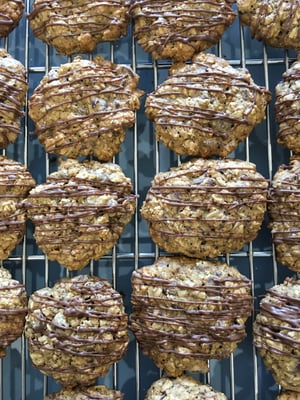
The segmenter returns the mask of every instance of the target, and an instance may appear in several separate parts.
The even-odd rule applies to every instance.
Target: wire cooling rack
[[[140,217],[139,210],[152,179],[158,171],[165,171],[183,160],[155,140],[153,125],[144,115],[144,96],[136,116],[136,125],[127,131],[126,139],[122,146],[122,151],[114,160],[132,180],[135,193],[139,194],[138,207],[135,215],[112,252],[97,262],[93,262],[79,273],[95,274],[107,279],[124,295],[124,301],[128,315],[131,310],[130,299],[131,291],[130,278],[133,270],[153,262],[160,252],[149,237],[147,225]],[[265,86],[273,92],[273,99],[266,112],[266,118],[230,156],[255,162],[258,171],[268,179],[272,177],[280,164],[288,163],[290,154],[277,143],[277,127],[274,117],[274,87],[296,56],[293,52],[265,47],[262,43],[252,39],[247,28],[241,28],[238,17],[234,23],[225,33],[220,43],[209,51],[228,60],[234,66],[248,68],[257,84]],[[229,359],[210,362],[210,374],[197,376],[203,381],[211,384],[215,389],[224,392],[230,400],[270,400],[275,398],[280,389],[275,383],[252,345],[252,324],[255,314],[247,322],[247,337]],[[51,378],[46,378],[32,366],[24,336],[10,346],[5,357],[0,363],[0,400],[38,400],[60,388]],[[260,298],[268,288],[292,275],[287,269],[276,263],[266,217],[257,238],[237,253],[226,255],[225,260],[252,279],[255,299],[255,312],[257,312]],[[31,10],[31,1],[26,0],[24,18],[17,28],[0,43],[13,56],[23,63],[26,69],[29,83],[28,98],[41,79],[50,69],[71,60],[70,58],[57,55],[54,50],[33,37],[25,15]],[[29,221],[27,231],[23,241],[3,265],[11,271],[13,277],[25,283],[28,295],[40,288],[53,285],[56,280],[68,274],[66,270],[55,262],[49,262],[36,245],[32,235],[33,229]],[[113,366],[105,378],[101,378],[98,382],[123,391],[127,400],[142,400],[151,383],[160,377],[161,373],[147,357],[142,355],[132,335],[129,348],[125,356],[118,364]],[[140,77],[139,87],[147,94],[166,78],[170,64],[166,62],[155,62],[134,42],[130,25],[127,36],[113,44],[107,43],[99,44],[93,55],[82,55],[85,59],[98,54],[116,63],[131,65]],[[27,165],[38,184],[44,182],[47,175],[57,168],[57,158],[46,153],[32,132],[34,128],[29,118],[26,104],[22,130],[18,140],[4,151],[6,155]]]

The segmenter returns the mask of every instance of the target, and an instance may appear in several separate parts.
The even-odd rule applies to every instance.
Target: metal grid
[[[132,179],[135,192],[139,194],[137,212],[116,246],[111,253],[77,273],[89,273],[101,276],[111,281],[116,289],[123,293],[126,310],[130,314],[130,278],[133,270],[153,262],[160,252],[149,237],[146,223],[140,218],[139,209],[154,175],[159,171],[164,171],[183,161],[155,140],[153,125],[144,115],[144,97],[138,112],[136,125],[128,131],[121,153],[113,160],[120,164],[125,174]],[[248,30],[241,27],[238,18],[224,35],[220,43],[209,51],[228,59],[232,65],[249,69],[256,83],[266,86],[273,92],[273,99],[267,110],[266,120],[257,127],[246,142],[241,144],[231,156],[256,163],[258,171],[270,180],[280,164],[289,162],[289,153],[276,143],[277,127],[274,118],[274,88],[284,71],[296,57],[293,52],[269,48],[251,38]],[[251,327],[253,319],[249,319],[247,327],[248,335],[230,359],[210,362],[210,373],[198,377],[223,392],[232,400],[270,400],[275,398],[279,390],[252,345]],[[24,336],[10,346],[5,357],[0,363],[0,400],[42,399],[47,394],[58,390],[59,386],[50,378],[43,377],[31,364]],[[225,260],[252,279],[257,312],[260,297],[268,287],[283,281],[291,272],[276,263],[266,219],[256,240],[236,253],[226,255]],[[27,72],[29,84],[28,97],[48,70],[70,60],[61,56],[32,36],[25,14],[18,28],[0,43],[12,55],[23,63]],[[41,287],[53,285],[55,281],[68,273],[63,267],[47,260],[35,244],[32,234],[33,227],[28,223],[27,233],[23,242],[3,265],[10,270],[15,278],[25,283],[28,295]],[[142,355],[132,335],[129,350],[123,359],[110,370],[109,374],[97,382],[122,391],[128,400],[143,400],[150,384],[162,374],[147,357]],[[128,35],[115,44],[104,43],[99,45],[94,53],[116,62],[129,64],[140,76],[140,88],[149,93],[167,76],[170,63],[154,61],[138,47],[132,36],[132,28],[129,26]],[[4,152],[10,157],[27,165],[38,184],[44,182],[47,175],[57,168],[56,157],[47,155],[35,137],[31,135],[34,127],[28,116],[26,105],[21,136]],[[25,4],[26,15],[31,9],[31,1],[27,0]]]

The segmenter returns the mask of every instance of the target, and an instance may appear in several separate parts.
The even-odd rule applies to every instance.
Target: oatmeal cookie
[[[256,317],[253,329],[254,343],[263,359],[266,366],[271,372],[275,381],[285,389],[300,393],[300,373],[299,369],[300,357],[300,331],[299,327],[300,313],[300,280],[287,278],[283,284],[276,285],[267,291],[265,297],[261,300],[259,313]]]
[[[25,317],[27,313],[27,298],[25,286],[16,280],[12,278],[11,274],[5,268],[1,267],[0,270],[0,358],[5,357],[7,347],[19,337],[22,335],[25,322]]]
[[[300,100],[299,96],[300,80],[300,58],[283,74],[282,79],[276,86],[275,117],[279,126],[278,137],[278,143],[291,150],[295,153],[300,153]]]
[[[243,25],[249,26],[252,36],[258,40],[262,40],[267,45],[277,48],[288,48],[296,50],[300,50],[300,43],[299,39],[300,33],[300,3],[297,1],[288,1],[274,0],[270,1],[262,0],[237,0],[237,3],[240,19]]]
[[[87,386],[93,384],[97,377],[106,375],[111,365],[121,359],[127,350],[128,342],[127,316],[124,310],[123,300],[121,294],[114,290],[108,281],[94,276],[79,275],[72,278],[64,278],[56,282],[52,288],[48,287],[40,289],[32,294],[29,299],[25,327],[25,332],[29,345],[29,352],[33,365],[46,375],[51,376],[65,387]]]
[[[46,396],[44,400],[111,400],[123,400],[124,396],[120,391],[116,390],[111,390],[103,385],[97,385],[99,386],[78,387],[73,389],[67,388],[62,388],[59,392],[53,393],[47,396]]]
[[[70,159],[61,162],[58,171],[54,172],[47,177],[46,183],[38,185],[31,190],[27,198],[23,203],[27,210],[28,216],[33,222],[35,226],[34,236],[38,245],[50,260],[56,260],[70,270],[79,270],[86,266],[89,261],[98,259],[109,251],[116,243],[122,233],[125,226],[130,221],[135,210],[136,202],[136,195],[132,194],[132,187],[130,179],[125,176],[119,165],[111,163],[100,163],[96,161],[86,161],[82,163],[75,160]]]
[[[272,235],[272,240],[275,246],[275,254],[278,261],[293,271],[300,272],[300,189],[299,185],[300,177],[300,160],[293,157],[288,165],[281,165],[273,177],[269,193],[268,209],[269,221],[269,225]]]
[[[179,376],[186,370],[194,372],[208,372],[208,359],[223,359],[229,357],[246,335],[245,330],[245,322],[251,314],[252,310],[251,281],[239,273],[237,269],[221,262],[200,260],[184,257],[161,257],[152,265],[143,267],[133,272],[132,279],[132,297],[133,311],[130,317],[130,327],[139,343],[144,354],[150,357],[159,368],[163,368],[169,376]]]
[[[48,75],[44,77],[33,93],[29,100],[29,114],[35,124],[35,133],[40,141],[45,147],[46,152],[53,153],[71,158],[82,156],[93,155],[103,161],[108,161],[121,150],[119,145],[124,141],[126,129],[132,126],[135,121],[135,111],[139,106],[139,99],[143,92],[137,89],[138,77],[129,66],[114,64],[99,57],[95,57],[93,61],[76,57],[74,61],[62,65],[57,69],[52,69]]]
[[[171,59],[176,62],[190,60],[193,55],[214,45],[220,40],[224,32],[233,22],[236,17],[236,13],[232,9],[232,2],[225,0],[211,0],[207,1],[201,0],[172,0],[174,1],[164,0],[155,1],[149,0],[134,0],[130,8],[134,21],[134,34],[137,39],[139,45],[155,59]]]
[[[209,385],[203,384],[190,376],[186,375],[181,376],[176,378],[164,377],[154,382],[149,389],[146,396],[145,400],[205,400],[209,399],[214,400],[226,400],[227,398],[224,394],[215,390]]]
[[[232,67],[227,61],[212,54],[200,53],[193,57],[192,64],[176,64],[171,67],[170,74],[158,88],[147,96],[145,108],[146,115],[155,123],[156,138],[161,141],[169,148],[178,154],[206,157],[217,156],[225,156],[237,148],[239,143],[247,138],[255,126],[264,119],[266,106],[271,98],[271,93],[266,89],[255,84],[248,70]]]
[[[98,1],[80,0],[73,1],[65,0],[56,1],[50,0],[34,0],[32,6],[32,10],[28,17],[32,31],[35,37],[54,47],[59,54],[70,55],[77,53],[89,53],[95,50],[96,46],[99,42],[118,40],[122,36],[126,34],[129,18],[128,12],[129,6],[129,0],[111,0],[107,1],[99,0]]]
[[[24,9],[24,0],[0,0],[0,15],[1,19],[0,26],[0,38],[7,37],[18,25],[23,15]]]
[[[236,159],[211,160],[207,159],[197,159],[183,163],[165,172],[158,173],[155,177],[143,203],[141,210],[141,216],[148,222],[150,237],[162,249],[168,252],[181,254],[192,257],[216,257],[224,253],[240,250],[247,243],[256,237],[260,229],[265,214],[267,199],[268,182],[261,174],[256,171],[256,166],[252,163]]]
[[[27,168],[20,163],[4,156],[0,155],[0,260],[7,259],[11,253],[23,238],[25,232],[26,214],[22,204],[23,199],[27,196],[28,192],[35,186],[35,182]]]
[[[27,88],[27,81],[25,69],[21,62],[15,59],[4,49],[0,47],[0,148],[5,148],[16,140],[20,133],[21,126],[20,121],[24,114],[23,110],[25,103]]]
[[[291,391],[285,391],[276,397],[276,400],[300,400],[300,393],[295,392]]]

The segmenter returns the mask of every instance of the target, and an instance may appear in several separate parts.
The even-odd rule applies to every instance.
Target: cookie
[[[98,259],[109,252],[116,243],[134,213],[136,204],[136,196],[132,192],[131,180],[125,176],[119,165],[111,163],[100,163],[96,161],[86,161],[82,163],[76,160],[69,159],[61,162],[59,169],[48,176],[46,182],[32,189],[23,204],[29,217],[35,225],[34,236],[37,244],[50,260],[56,260],[70,270],[79,270],[86,266],[89,261]]]
[[[285,389],[300,393],[300,374],[299,370],[300,354],[300,331],[299,327],[300,311],[300,280],[287,278],[283,284],[276,285],[269,289],[260,304],[260,310],[256,317],[253,328],[254,343],[266,366],[271,372],[275,381]]]
[[[145,400],[205,400],[209,399],[214,400],[226,400],[227,398],[224,394],[213,389],[210,385],[204,384],[192,377],[187,375],[183,375],[176,378],[164,377],[154,382],[149,389],[146,396]]]
[[[82,156],[92,155],[102,161],[108,161],[121,150],[120,145],[124,141],[126,129],[132,126],[135,122],[135,110],[139,108],[139,99],[143,92],[137,89],[138,75],[134,73],[130,67],[111,63],[100,57],[95,57],[93,61],[76,57],[72,62],[61,65],[58,69],[53,69],[41,81],[34,91],[29,100],[29,114],[35,125],[35,132],[41,144],[45,146],[46,152],[53,153],[71,158]]]
[[[269,221],[268,225],[271,230],[272,238],[275,248],[276,260],[293,271],[300,272],[300,196],[300,189],[299,185],[300,173],[300,160],[295,158],[290,160],[289,165],[281,165],[272,178],[268,201],[268,209]]]
[[[251,281],[239,273],[237,269],[221,262],[200,260],[184,257],[160,257],[154,264],[135,270],[132,275],[132,299],[133,311],[130,317],[130,327],[139,343],[144,354],[150,357],[158,368],[162,368],[170,376],[180,376],[184,371],[201,372],[208,372],[208,359],[223,359],[229,357],[246,335],[245,330],[245,322],[251,314],[252,310]]]
[[[80,275],[72,278],[64,278],[56,282],[52,288],[48,287],[36,291],[30,296],[28,304],[28,312],[25,325],[25,333],[29,346],[29,352],[33,365],[45,375],[51,376],[65,387],[88,386],[93,384],[97,377],[106,375],[111,365],[120,360],[127,350],[128,344],[127,316],[124,310],[123,300],[121,294],[114,290],[108,281],[94,276]]]
[[[27,89],[27,81],[25,68],[23,64],[10,55],[5,49],[0,48],[0,148],[5,148],[16,140],[20,133],[21,127],[21,119],[24,115],[24,108]]]
[[[263,41],[267,45],[277,48],[288,48],[296,50],[300,50],[299,34],[300,36],[300,6],[299,2],[295,2],[276,0],[272,0],[272,2],[263,0],[237,0],[237,4],[239,13],[240,20],[244,25],[249,26],[253,38]]]
[[[24,0],[0,0],[0,14],[1,18],[0,27],[0,38],[7,37],[18,25],[23,15],[24,9]]]
[[[265,109],[271,98],[271,93],[266,89],[255,84],[248,70],[232,67],[227,61],[212,54],[200,53],[193,57],[192,62],[187,64],[181,63],[172,66],[168,77],[151,93],[146,98],[145,111],[148,118],[154,121],[156,138],[173,151],[180,155],[186,155],[206,157],[219,156],[223,157],[235,150],[239,143],[245,140],[250,134],[255,126],[265,118]]]
[[[23,200],[31,189],[35,186],[35,181],[26,167],[20,163],[5,156],[0,155],[0,260],[4,260],[8,258],[17,245],[20,243],[24,236],[26,219],[26,213],[22,205]]]
[[[279,127],[278,134],[278,143],[297,154],[300,153],[300,99],[298,98],[299,94],[300,80],[300,60],[298,60],[291,65],[291,67],[283,74],[282,79],[276,86],[275,117]]]
[[[261,174],[256,171],[256,166],[252,163],[236,159],[196,159],[184,163],[165,172],[158,173],[154,178],[141,208],[141,215],[148,222],[150,237],[162,249],[168,252],[182,254],[187,256],[200,258],[207,257],[213,258],[225,253],[239,250],[247,243],[256,237],[260,229],[266,211],[268,182]]]
[[[58,392],[50,394],[51,395],[46,396],[44,400],[111,400],[122,400],[124,397],[123,393],[117,390],[113,390],[109,389],[103,385],[97,385],[99,386],[80,387],[72,389],[64,388]]]
[[[74,3],[67,0],[62,0],[54,2],[50,0],[34,0],[32,4],[32,10],[28,17],[33,34],[37,38],[54,47],[59,54],[66,55],[71,55],[77,53],[88,53],[93,52],[99,42],[118,40],[121,36],[126,34],[129,18],[128,12],[129,6],[129,1],[125,0],[116,0],[107,2],[102,0],[98,1],[78,0]]]
[[[285,391],[276,397],[276,400],[300,400],[300,393],[289,391]]]
[[[170,1],[166,0],[162,0],[154,2],[150,0],[133,0],[130,10],[134,21],[134,34],[139,45],[155,59],[170,59],[176,62],[190,60],[194,54],[207,49],[218,43],[226,29],[232,24],[235,19],[236,15],[232,8],[232,2],[224,0],[208,0],[210,1],[198,0],[194,1],[190,0],[181,1],[177,0]]]
[[[12,278],[11,274],[5,268],[1,267],[0,270],[0,358],[5,357],[7,347],[22,335],[25,322],[25,317],[27,313],[27,298],[25,286],[16,280]]]

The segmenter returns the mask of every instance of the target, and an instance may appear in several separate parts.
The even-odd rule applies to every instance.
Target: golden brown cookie
[[[268,182],[261,174],[256,171],[256,166],[252,163],[230,158],[217,160],[209,159],[197,159],[183,163],[179,166],[172,168],[168,171],[159,173],[155,176],[149,189],[141,209],[141,215],[148,223],[150,235],[155,243],[162,249],[171,253],[177,253],[192,257],[216,257],[224,253],[240,250],[247,243],[256,237],[260,229],[266,211]]]
[[[276,400],[300,400],[300,393],[289,391],[285,391],[276,397]]]
[[[1,19],[0,26],[0,38],[6,37],[11,32],[17,27],[23,15],[24,9],[24,0],[0,0],[0,15]]]
[[[300,331],[299,327],[300,313],[300,280],[287,278],[283,284],[278,284],[269,289],[260,304],[260,310],[257,316],[253,327],[254,343],[258,350],[266,366],[271,372],[275,381],[285,389],[300,393],[300,374],[299,370],[300,354]]]
[[[111,163],[100,163],[96,161],[86,161],[82,163],[75,160],[70,159],[61,162],[58,171],[51,174],[47,177],[46,183],[38,185],[31,191],[24,202],[24,206],[27,210],[28,216],[33,222],[35,226],[34,236],[38,245],[50,260],[56,260],[70,270],[79,270],[86,266],[89,261],[98,259],[110,251],[116,243],[122,233],[125,226],[131,219],[136,207],[136,196],[132,192],[131,180],[125,176],[119,165]]]
[[[126,129],[132,126],[135,121],[135,110],[139,108],[139,99],[142,93],[137,87],[138,77],[129,66],[114,64],[99,57],[95,57],[93,61],[83,59],[76,57],[72,62],[61,65],[58,69],[52,69],[48,75],[44,77],[40,83],[35,89],[29,101],[29,114],[35,124],[35,132],[39,140],[45,147],[46,152],[65,156],[71,158],[82,156],[93,155],[103,161],[108,161],[121,150],[119,145],[124,141]]]
[[[135,270],[132,276],[132,297],[133,311],[130,317],[130,327],[139,343],[144,354],[150,357],[158,367],[164,369],[169,376],[179,376],[186,370],[194,372],[208,372],[208,359],[223,359],[229,357],[246,335],[245,330],[245,322],[252,313],[251,281],[240,273],[237,269],[221,262],[200,260],[184,257],[160,257],[154,264]]]
[[[67,0],[54,1],[52,0],[34,0],[32,4],[32,10],[29,16],[30,25],[35,37],[54,47],[59,54],[70,55],[76,53],[88,53],[93,51],[99,42],[116,40],[126,33],[129,17],[128,12],[129,4],[129,0],[119,0],[109,1],[97,0],[92,2],[88,0],[76,0],[75,2]]]
[[[294,271],[300,272],[300,189],[299,185],[300,175],[300,159],[292,159],[288,165],[281,165],[273,176],[269,193],[268,209],[269,221],[269,227],[271,228],[272,240],[275,246],[275,253],[277,261]]]
[[[102,385],[97,386],[79,387],[73,389],[63,388],[59,392],[53,393],[47,396],[46,396],[44,400],[122,400],[124,397],[123,393],[117,390],[112,390]]]
[[[131,11],[134,21],[134,34],[137,39],[139,45],[155,59],[171,59],[176,62],[190,60],[193,55],[214,45],[220,40],[224,32],[234,21],[236,14],[232,9],[232,2],[225,0],[211,0],[207,1],[201,0],[161,0],[157,1],[147,0],[134,0],[131,5]]]
[[[215,390],[209,385],[203,384],[199,381],[192,377],[187,375],[183,375],[176,378],[164,377],[154,382],[149,389],[146,396],[145,400],[208,400],[206,399],[215,400],[226,400],[227,398],[224,394]]]
[[[124,310],[123,300],[121,294],[114,290],[108,281],[94,276],[80,275],[71,278],[64,278],[56,282],[52,288],[47,287],[34,292],[29,299],[25,328],[25,334],[28,340],[30,357],[34,366],[46,375],[51,376],[65,387],[88,386],[93,384],[97,377],[106,375],[111,365],[121,359],[125,353],[128,345],[127,316]]]
[[[17,60],[12,57],[5,49],[1,48],[0,51],[0,148],[5,148],[16,140],[20,133],[21,126],[20,124],[20,120],[23,114],[27,89],[27,81],[25,67]]]
[[[270,1],[262,0],[237,0],[237,3],[240,19],[243,24],[249,26],[252,36],[258,40],[262,40],[266,44],[278,48],[288,48],[296,50],[300,50],[300,43],[299,39],[300,31],[300,5],[298,1],[288,1],[274,0]]]
[[[146,114],[155,124],[156,138],[178,154],[206,157],[217,156],[225,156],[237,148],[239,143],[247,138],[255,126],[264,119],[266,106],[271,98],[271,93],[266,89],[255,84],[249,72],[245,69],[233,68],[227,61],[212,54],[204,53],[198,53],[193,59],[191,64],[176,64],[171,67],[170,74],[155,91],[147,96],[145,110]]]
[[[279,126],[278,137],[278,143],[298,154],[300,153],[300,102],[299,96],[300,78],[300,60],[296,60],[292,65],[283,75],[281,81],[276,86],[275,117]]]
[[[25,286],[16,280],[12,278],[11,274],[5,268],[1,267],[0,270],[0,358],[5,357],[7,347],[18,338],[22,335],[23,330],[25,323],[25,317],[27,313],[27,298]]]
[[[8,258],[11,253],[23,238],[25,232],[26,212],[22,205],[22,202],[29,192],[35,185],[35,181],[26,167],[20,163],[4,156],[0,155],[0,260],[4,260]]]

